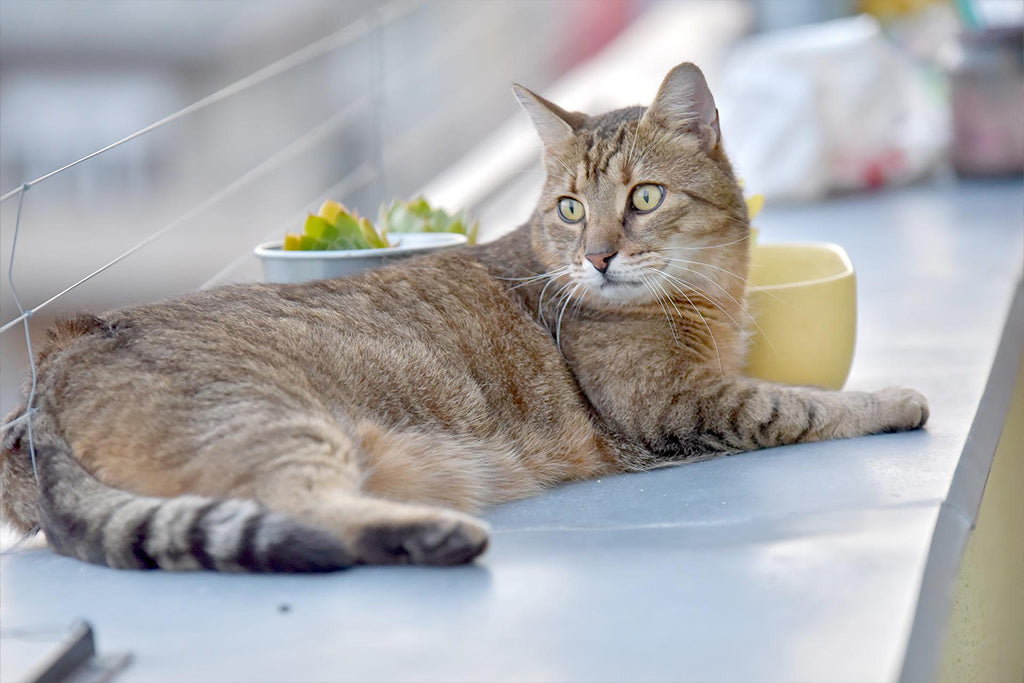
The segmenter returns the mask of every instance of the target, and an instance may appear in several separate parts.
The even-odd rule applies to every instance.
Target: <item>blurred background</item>
[[[17,318],[9,273],[26,308],[42,303],[162,229],[160,238],[49,304],[30,320],[35,335],[56,316],[126,305],[225,282],[260,279],[252,247],[294,229],[328,195],[373,218],[381,201],[422,193],[449,209],[467,208],[481,220],[482,239],[490,239],[526,220],[540,184],[539,147],[509,90],[517,81],[571,108],[593,111],[649,101],[668,68],[687,59],[703,67],[719,104],[725,144],[750,192],[764,193],[770,202],[813,202],[837,193],[868,192],[942,176],[1019,175],[1024,157],[1024,87],[1020,70],[1023,5],[1019,0],[794,0],[470,2],[347,2],[339,0],[102,0],[3,0],[0,4],[0,193],[5,194],[200,101],[204,106],[13,195],[0,205],[0,324]],[[0,338],[0,411],[12,411],[27,368],[24,335],[17,324]],[[22,212],[12,274],[10,264],[19,202]]]

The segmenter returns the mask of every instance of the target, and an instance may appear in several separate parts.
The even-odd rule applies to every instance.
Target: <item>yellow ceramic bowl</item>
[[[826,243],[757,244],[752,250],[747,307],[757,322],[747,360],[746,375],[794,385],[813,385],[830,389],[840,389],[845,382],[852,362],[856,335],[856,286],[854,269],[845,251],[837,245]]]

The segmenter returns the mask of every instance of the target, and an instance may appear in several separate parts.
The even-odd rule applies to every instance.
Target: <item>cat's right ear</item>
[[[557,149],[565,144],[575,134],[575,130],[584,123],[584,115],[577,112],[569,112],[518,84],[514,84],[512,89],[517,99],[529,115],[540,137],[545,150]]]
[[[644,119],[670,130],[696,135],[700,140],[704,149],[709,152],[717,147],[721,139],[718,114],[715,102],[702,72],[697,66],[691,63],[682,63],[671,70],[665,78],[654,101],[645,114]]]

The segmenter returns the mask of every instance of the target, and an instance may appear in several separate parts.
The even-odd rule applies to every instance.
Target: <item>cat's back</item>
[[[542,331],[524,310],[476,259],[459,252],[426,257],[349,277],[294,284],[248,284],[223,286],[162,301],[117,309],[98,316],[84,315],[60,321],[52,328],[41,355],[45,363],[74,348],[79,354],[91,347],[93,354],[111,357],[148,355],[149,366],[154,368],[174,355],[195,352],[194,361],[262,351],[276,355],[279,362],[289,357],[304,363],[321,351],[344,357],[352,355],[343,342],[359,345],[365,340],[401,346],[416,342],[452,350],[478,338],[512,337],[538,351],[549,346]]]

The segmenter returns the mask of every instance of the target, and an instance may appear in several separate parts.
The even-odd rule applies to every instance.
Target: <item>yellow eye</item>
[[[658,185],[652,184],[645,184],[637,186],[633,191],[632,196],[632,205],[634,209],[640,212],[648,212],[658,208],[664,196],[664,189]]]
[[[558,202],[557,206],[559,215],[565,222],[572,223],[576,223],[582,220],[585,214],[583,204],[575,199],[568,197],[562,197]]]

